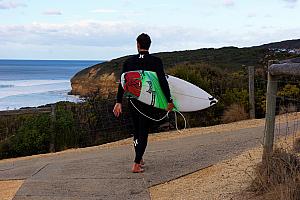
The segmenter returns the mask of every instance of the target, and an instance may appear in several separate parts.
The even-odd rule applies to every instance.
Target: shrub
[[[23,156],[28,155],[30,155],[40,153],[45,153],[49,151],[49,145],[51,132],[50,125],[50,116],[47,114],[39,114],[41,115],[28,117],[24,125],[17,130],[16,134],[12,139],[12,151],[17,155]]]
[[[231,106],[232,104],[236,104],[236,102],[240,102],[238,103],[243,106],[243,107],[248,109],[249,107],[249,95],[247,90],[246,89],[238,88],[234,88],[230,89],[226,89],[226,91],[224,95],[223,96],[223,100],[225,105],[227,106]]]
[[[284,106],[284,105],[279,107],[279,114],[283,114],[297,112],[297,107],[296,105],[289,103],[291,104],[286,105],[288,106]]]
[[[294,151],[298,153],[300,153],[300,137],[298,138],[296,138],[294,142],[294,146],[292,147],[294,147]]]
[[[263,199],[294,200],[300,200],[300,160],[298,155],[286,149],[280,148],[276,148],[273,153],[266,158],[265,162],[259,164],[255,171],[255,178],[252,183],[251,188],[256,194],[261,195]]]
[[[248,114],[245,110],[243,105],[239,104],[233,104],[227,108],[224,112],[223,116],[222,117],[222,122],[224,123],[228,123],[237,121],[244,120],[249,118]]]
[[[76,124],[74,118],[73,113],[71,110],[67,110],[65,109],[61,106],[57,106],[55,116],[54,130],[55,136],[55,150],[57,151],[64,150],[71,147],[76,147],[80,146],[79,142],[80,134],[80,130],[76,129]]]
[[[297,85],[286,84],[281,90],[277,92],[278,97],[279,96],[291,98],[299,98],[300,90],[297,86]]]

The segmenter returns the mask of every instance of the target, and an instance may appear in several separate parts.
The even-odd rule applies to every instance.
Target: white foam
[[[70,81],[68,80],[25,80],[23,81],[0,81],[0,85],[15,85],[12,87],[6,87],[0,88],[0,99],[3,98],[16,95],[32,94],[37,93],[41,93],[53,91],[66,90],[70,90],[71,88]]]
[[[44,85],[60,83],[66,83],[71,81],[69,80],[21,80],[5,81],[1,81],[0,79],[0,87],[1,85],[8,86],[29,86]]]
[[[0,111],[3,110],[11,110],[18,109],[22,107],[35,107],[51,103],[55,103],[59,101],[82,102],[80,101],[82,100],[78,97],[73,95],[68,95],[69,90],[65,90],[61,91],[53,91],[42,93],[27,94],[21,95],[16,95],[3,98],[0,99]]]

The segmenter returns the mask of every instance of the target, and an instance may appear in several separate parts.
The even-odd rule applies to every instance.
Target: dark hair
[[[151,43],[151,41],[150,36],[144,33],[140,34],[137,38],[138,39],[136,39],[139,44],[141,49],[144,49],[149,50]]]

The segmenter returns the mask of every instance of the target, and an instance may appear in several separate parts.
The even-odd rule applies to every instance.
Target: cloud
[[[11,1],[13,0],[9,1],[5,1],[1,0],[0,3],[0,9],[6,9],[6,10],[10,9],[14,9],[20,7],[26,7],[26,4],[16,1]]]
[[[59,10],[46,10],[48,11],[44,11],[43,14],[44,15],[62,15],[62,12]]]
[[[223,5],[227,7],[230,7],[235,5],[235,4],[234,0],[223,0]]]
[[[97,9],[90,11],[93,13],[116,13],[117,11],[118,10],[108,9]]]
[[[289,3],[295,3],[299,0],[282,0]]]
[[[297,4],[298,0],[281,0],[285,2],[286,2],[286,7],[291,8],[295,8]]]
[[[88,58],[97,58],[96,54],[99,54],[98,58],[112,58],[123,55],[130,54],[135,52],[135,39],[140,33],[145,32],[151,36],[153,43],[151,48],[151,52],[155,52],[181,50],[201,48],[231,46],[248,46],[257,45],[273,41],[278,41],[287,39],[296,38],[300,35],[300,29],[280,29],[264,27],[258,31],[254,28],[246,28],[238,32],[234,30],[229,30],[185,27],[183,26],[163,26],[149,25],[127,21],[118,22],[116,21],[101,21],[86,20],[70,23],[62,23],[58,24],[50,23],[36,23],[21,25],[0,25],[0,58],[8,54],[6,49],[11,49],[11,55],[15,55],[14,50],[18,51],[18,55],[27,54],[26,49],[31,52],[37,52],[30,55],[35,55],[39,54],[39,58],[48,58],[47,50],[55,52],[51,58],[63,58],[64,54],[71,58],[81,59]],[[40,53],[40,49],[45,50]]]
[[[111,46],[121,46],[128,43],[131,39],[135,37],[136,32],[139,32],[139,28],[132,23],[128,22],[104,22],[88,20],[86,21],[80,21],[68,24],[64,23],[59,24],[41,23],[35,23],[23,25],[0,25],[0,44],[5,42],[18,43],[30,43],[38,45],[42,45],[63,44],[68,45],[91,46],[100,46],[104,47]]]
[[[46,50],[51,49],[51,51],[56,52],[54,56],[61,58],[66,52],[66,48],[74,53],[74,58],[79,59],[90,58],[98,53],[100,57],[105,59],[123,55],[136,53],[136,38],[140,33],[145,32],[151,36],[153,43],[151,50],[153,52],[180,50],[199,48],[203,47],[220,46],[231,44],[231,39],[227,42],[220,32],[216,31],[203,30],[188,27],[172,26],[151,26],[143,24],[139,24],[128,21],[118,22],[111,21],[107,22],[99,21],[86,20],[76,22],[69,24],[65,24],[35,23],[23,25],[0,25],[0,58],[8,54],[4,47],[10,47],[12,53],[17,48],[18,55],[22,55],[21,49],[28,49],[30,52],[38,52],[40,59],[43,55],[45,58],[50,57]],[[234,36],[230,36],[226,33],[227,38],[234,38]],[[40,52],[40,49],[44,49],[46,51]],[[97,53],[93,52],[97,48]],[[70,53],[67,58],[71,58]],[[84,49],[85,53],[80,52]],[[33,56],[38,54],[32,53]],[[27,55],[26,51],[23,55]]]
[[[58,46],[79,47],[87,49],[93,49],[97,48],[104,49],[110,49],[110,52],[105,52],[112,57],[120,54],[120,52],[125,53],[125,50],[130,50],[126,52],[135,52],[135,39],[140,33],[145,32],[149,34],[153,41],[153,46],[152,51],[158,52],[161,51],[167,51],[206,47],[227,45],[231,43],[231,39],[227,42],[220,32],[206,30],[196,29],[188,27],[172,26],[150,26],[143,24],[139,24],[131,22],[107,22],[86,20],[88,21],[81,21],[70,24],[60,24],[38,23],[23,25],[0,25],[0,46],[30,46],[32,45],[42,47],[46,49],[53,49],[54,45]],[[229,38],[234,38],[234,36],[231,37],[226,33]],[[0,58],[2,53],[0,47]]]
[[[249,18],[253,18],[257,16],[257,13],[251,12],[252,13],[248,13],[247,16]]]

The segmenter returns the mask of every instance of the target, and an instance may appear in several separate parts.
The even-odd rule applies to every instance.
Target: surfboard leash
[[[133,106],[140,114],[149,119],[156,122],[159,122],[163,120],[167,117],[169,117],[169,113],[172,112],[174,112],[175,116],[175,126],[177,131],[180,132],[182,131],[178,129],[177,114],[178,112],[181,115],[184,121],[184,126],[183,130],[187,129],[186,128],[187,123],[185,118],[183,114],[180,112],[176,110],[171,111],[167,111],[166,115],[165,115],[160,119],[156,119],[152,118],[145,114],[137,108],[134,104],[130,98],[129,100],[130,102]]]

